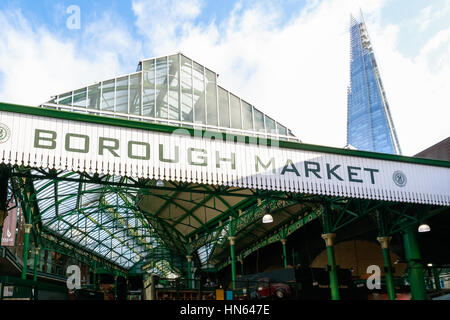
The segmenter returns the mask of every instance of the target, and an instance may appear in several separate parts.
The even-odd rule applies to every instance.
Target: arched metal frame
[[[238,256],[244,258],[260,248],[284,238],[309,223],[318,219],[328,232],[334,232],[366,215],[376,215],[380,210],[387,213],[389,218],[389,227],[382,232],[393,234],[443,211],[446,207],[418,205],[372,200],[342,198],[271,191],[264,191],[166,182],[165,187],[157,187],[155,181],[136,181],[126,177],[94,176],[72,172],[14,167],[8,172],[14,184],[13,190],[17,195],[29,191],[28,198],[18,197],[34,208],[32,222],[40,236],[51,242],[63,242],[82,252],[87,252],[114,265],[123,272],[135,271],[137,266],[165,276],[185,275],[186,269],[185,255],[192,253],[196,267],[221,269],[231,263],[228,237],[235,236]],[[274,217],[274,224],[262,224],[262,217],[268,209]],[[146,206],[143,201],[153,203]]]

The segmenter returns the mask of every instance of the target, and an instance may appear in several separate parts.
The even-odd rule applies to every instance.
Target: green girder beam
[[[123,229],[130,233],[131,233],[132,237],[131,238],[135,239],[143,245],[148,249],[150,249],[153,247],[148,242],[144,241],[140,235],[135,233],[133,230],[120,214],[119,212],[112,210],[111,206],[110,208],[107,209],[105,208],[107,210],[113,215],[117,215],[117,219],[114,221],[119,221],[121,224]]]
[[[74,214],[82,214],[93,222],[96,229],[106,231],[110,239],[114,238],[137,254],[136,249],[151,245],[142,237],[150,237],[161,246],[174,248],[171,252],[181,254],[186,251],[187,245],[192,240],[193,258],[199,259],[195,252],[205,244],[210,244],[213,248],[206,262],[208,263],[213,259],[216,248],[223,247],[228,238],[222,235],[222,231],[227,229],[227,219],[234,216],[237,237],[251,233],[260,214],[256,206],[256,198],[264,199],[264,203],[282,201],[286,203],[295,201],[312,204],[324,204],[330,206],[329,231],[334,232],[377,210],[386,210],[392,221],[387,231],[387,235],[392,235],[448,209],[447,207],[416,205],[375,200],[355,199],[268,191],[252,190],[252,194],[241,192],[248,189],[234,189],[226,187],[215,187],[167,182],[165,187],[158,187],[148,184],[149,180],[126,178],[115,179],[106,175],[101,176],[60,171],[48,171],[40,169],[25,169],[14,165],[9,176],[15,179],[26,178],[25,186],[31,191],[26,199],[19,195],[19,198],[33,208],[33,233],[37,242],[39,238],[39,218],[53,207],[56,217],[50,220],[51,224],[61,220],[70,227],[75,227],[63,219]],[[160,213],[171,203],[185,212],[172,224],[149,213],[141,212],[132,201],[137,192],[158,197],[166,202],[156,211]],[[100,199],[106,195],[114,193],[124,201],[125,205],[110,205],[106,202],[99,206],[92,206],[79,211],[83,194],[101,194]],[[239,254],[244,258],[261,247],[279,240],[274,236],[285,237],[295,222],[291,223],[287,219],[280,224],[288,224],[273,234],[274,230],[269,231],[267,236]],[[224,204],[227,209],[214,218],[204,223],[194,215],[195,211],[205,206],[212,199],[216,199]],[[104,228],[84,210],[94,208],[109,215],[108,223],[118,227],[118,231],[109,230]],[[39,192],[51,186],[54,192],[54,205],[40,212],[37,200],[41,201],[45,198],[38,198]],[[174,227],[188,217],[195,219],[202,226],[184,236]],[[140,220],[143,226],[141,230],[149,230],[149,235],[145,234],[141,236],[128,224],[126,215]],[[72,194],[67,190],[60,194],[60,181],[78,182],[78,192]],[[202,199],[194,200],[180,199],[176,203],[173,198],[181,192],[207,195]],[[76,198],[75,208],[61,215],[62,202]],[[126,231],[134,243],[142,243],[131,247],[119,239],[118,234]],[[33,191],[33,180],[52,180],[40,186],[38,191]],[[225,196],[243,198],[238,203],[232,206],[226,201]],[[153,194],[152,190],[163,190],[176,193],[168,196]],[[83,191],[84,184],[97,184],[102,187]],[[178,203],[182,201],[187,201],[195,205],[190,210]],[[89,232],[84,233],[78,230],[84,235],[84,239],[89,239],[100,246],[101,242],[88,236]],[[117,259],[123,258],[134,264],[126,256],[128,251],[122,254],[115,252]],[[223,261],[218,264],[220,270],[228,261]],[[23,190],[24,185],[20,179],[20,185],[19,189]],[[120,209],[130,210],[122,215]],[[80,245],[79,250],[88,250]],[[245,212],[239,216],[238,210]],[[301,216],[296,222],[303,221]],[[214,207],[206,206],[211,209],[218,210]]]
[[[162,211],[171,203],[173,203],[174,202],[170,199],[163,199],[167,201],[163,204],[161,206],[154,214],[155,216],[159,216]],[[174,197],[178,196],[181,192],[182,191],[177,191],[172,196]],[[158,196],[155,194],[146,194],[146,196]]]
[[[93,241],[96,245],[94,248],[90,249],[86,247],[82,246],[79,246],[79,248],[83,248],[85,250],[91,250],[95,252],[94,250],[103,244],[96,239],[92,237],[89,233],[79,230],[77,231],[79,232],[84,235],[84,236],[83,240],[87,238],[88,238]],[[60,235],[57,233],[52,229],[48,227],[43,227],[43,230],[48,233],[50,233],[55,236],[57,235],[59,238],[64,237],[64,235]],[[72,228],[67,229],[66,232],[76,227],[74,226],[68,222],[64,222],[67,224]],[[119,254],[117,251],[118,258],[123,256],[123,254]],[[115,262],[112,260],[108,260],[113,263]],[[126,259],[131,262],[130,260],[124,257]],[[114,250],[111,247],[110,250]],[[105,258],[103,258],[107,260],[109,259]],[[69,240],[67,239],[67,241],[71,241]],[[97,254],[101,255],[100,253]],[[134,248],[138,246],[133,247]]]
[[[104,189],[95,189],[75,194],[68,195],[61,200],[57,200],[53,206],[49,206],[49,207],[43,210],[37,215],[35,217],[36,220],[40,218],[41,216],[54,207],[56,209],[58,205],[70,199],[77,197],[77,204],[75,208],[72,210],[63,214],[65,215],[68,213],[75,211],[79,208],[79,201],[81,201],[81,199],[82,195],[87,194],[93,194],[100,193],[102,192],[100,191]],[[42,198],[38,199],[39,202],[47,199],[45,198]],[[55,198],[56,196],[58,194],[55,194]],[[57,185],[55,182],[55,186]],[[78,200],[79,197],[80,200]]]
[[[268,199],[262,202],[260,207],[255,207],[254,204],[248,207],[241,215],[234,219],[235,223],[237,227],[237,232],[251,224],[255,221],[259,219],[265,212],[266,207],[272,208],[272,206],[276,206],[278,203],[278,201]],[[216,247],[220,244],[221,246],[227,239],[221,239],[222,230],[227,227],[228,223],[219,226],[214,229],[215,236],[211,239],[211,233],[204,235],[193,240],[193,248],[195,250],[208,243],[214,243],[210,256],[208,259],[209,260]],[[234,210],[242,206],[242,203],[238,203],[235,207]],[[254,202],[256,199],[248,199],[248,203]],[[294,202],[290,200],[289,205],[293,204]],[[256,214],[257,210],[260,213]]]
[[[89,260],[79,260],[83,261],[91,267],[96,263],[100,263],[104,267],[112,270],[116,270],[126,275],[127,270],[106,259],[84,247],[80,247],[76,244],[68,240],[59,238],[59,235],[53,232],[42,233],[43,245],[45,249],[59,250],[63,253],[76,259],[86,258]]]
[[[98,222],[82,210],[80,210],[80,214],[81,213],[87,218],[99,226],[99,228],[111,235],[112,237],[113,238],[120,242],[121,244],[127,247],[136,254],[138,254],[135,250],[134,252],[134,248],[132,248],[126,243],[121,239],[117,238],[110,230],[105,228]]]
[[[401,215],[391,227],[389,230],[388,235],[392,235],[402,231],[406,230],[420,222],[420,220],[426,220],[431,218],[436,215],[448,210],[448,207],[442,207],[436,208],[432,210],[429,205],[422,205],[422,211],[424,211],[427,213],[420,217],[412,216],[405,213]],[[388,212],[392,212],[392,208],[388,208]],[[414,215],[420,214],[417,212],[413,212]],[[407,219],[408,222],[402,219],[402,218]]]
[[[153,224],[151,222],[152,220],[159,224],[165,229],[164,232],[168,232],[167,228],[165,226],[166,222],[158,218],[153,216],[152,217],[150,213],[148,213],[142,211],[138,211],[143,213],[142,214],[146,219],[150,220],[149,223],[154,229],[158,234],[158,228],[155,228]],[[184,235],[180,234],[178,230],[173,230],[173,234],[174,232],[178,237],[180,242],[176,245],[184,247],[183,243],[184,241],[180,241],[180,238],[184,240]],[[125,198],[122,198],[124,202],[132,208],[132,210],[137,211],[129,201],[128,198],[124,197]],[[176,243],[177,241],[171,237],[172,242]],[[168,235],[167,233],[163,235]]]
[[[91,176],[86,173],[78,173],[86,179],[77,178],[63,177],[55,175],[35,169],[32,170],[41,173],[39,174],[27,172],[12,172],[11,175],[18,177],[25,177],[37,180],[52,180],[57,181],[80,182],[114,186],[119,187],[137,188],[144,190],[161,190],[175,192],[179,191],[184,192],[188,192],[200,194],[211,194],[246,198],[250,195],[230,191],[202,190],[197,190],[198,186],[191,188],[185,188],[177,185],[176,187],[159,187],[147,184],[145,181],[135,181],[128,177],[127,178],[130,182],[123,183],[112,181],[105,181],[106,175],[101,178],[95,175]]]
[[[59,216],[59,209],[58,192],[58,183],[54,183],[54,196],[55,203],[54,205],[56,218],[57,217]]]
[[[213,219],[212,219],[205,224],[207,228],[208,228],[213,231],[215,230],[214,226],[216,226],[219,221],[221,221],[230,216],[229,212],[230,210],[237,211],[242,208],[250,204],[251,203],[256,202],[256,197],[255,199],[249,198],[251,199],[246,199],[240,202],[234,206],[230,209],[220,215],[219,215]],[[194,238],[198,234],[200,238],[200,232],[196,230],[186,235],[186,238]]]
[[[269,235],[265,236],[262,240],[258,241],[252,245],[247,249],[241,251],[238,255],[244,259],[252,253],[268,245],[279,241],[297,230],[301,228],[308,223],[315,220],[321,215],[320,211],[317,212],[313,210],[304,216],[300,216],[292,222],[280,228],[275,232],[269,232]],[[227,260],[223,262],[216,265],[217,270],[220,270],[230,264],[230,257]]]
[[[196,204],[193,208],[189,210],[174,222],[172,224],[173,228],[174,227],[179,223],[185,219],[187,217],[193,217],[196,221],[200,223],[202,229],[206,232],[210,232],[210,229],[207,228],[203,222],[196,217],[193,213],[198,209],[203,206],[204,206],[205,202],[206,204],[212,197],[213,199],[214,195],[208,195],[208,197],[202,201]]]

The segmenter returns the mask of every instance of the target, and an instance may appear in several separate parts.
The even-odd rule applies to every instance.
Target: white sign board
[[[253,144],[215,139],[198,136],[183,135],[183,130],[174,134],[116,126],[21,114],[1,111],[0,116],[0,161],[7,164],[64,170],[165,180],[304,193],[406,202],[450,205],[450,168],[405,162],[375,159],[370,158]]]

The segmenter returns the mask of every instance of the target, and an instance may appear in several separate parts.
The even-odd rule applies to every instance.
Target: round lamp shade
[[[273,222],[273,218],[272,215],[268,214],[267,214],[265,215],[264,216],[262,222],[265,223],[271,223]]]
[[[423,224],[419,226],[418,231],[419,232],[429,232],[431,230],[429,225],[425,224]]]

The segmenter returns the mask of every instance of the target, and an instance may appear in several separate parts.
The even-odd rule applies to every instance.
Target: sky
[[[218,83],[286,126],[303,142],[338,147],[346,146],[347,91],[350,69],[350,14],[358,15],[363,11],[403,154],[411,156],[450,136],[450,0],[225,0],[78,0],[59,1],[51,0],[0,0],[0,101],[28,105],[38,105],[49,100],[51,96],[85,86],[98,81],[134,72],[139,60],[181,52],[219,74]],[[74,24],[74,7],[79,9],[80,24]]]

